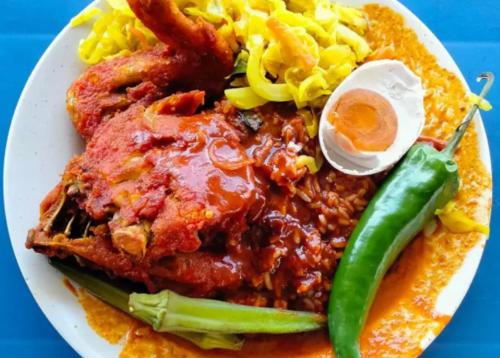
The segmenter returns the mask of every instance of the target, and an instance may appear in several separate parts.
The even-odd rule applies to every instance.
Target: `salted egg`
[[[341,83],[331,95],[322,112],[319,128],[319,140],[322,151],[326,159],[334,168],[351,175],[369,175],[386,170],[398,162],[418,138],[425,124],[424,92],[420,78],[401,62],[394,60],[380,60],[366,63],[357,69]]]

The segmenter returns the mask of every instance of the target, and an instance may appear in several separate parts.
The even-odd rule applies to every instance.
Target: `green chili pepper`
[[[341,260],[334,279],[328,309],[328,321],[330,337],[338,358],[360,358],[359,338],[374,297],[384,275],[400,253],[434,216],[436,210],[442,208],[458,193],[459,179],[456,162],[453,158],[454,152],[479,106],[475,103],[462,123],[457,129],[446,148],[441,152],[426,144],[417,144],[412,147],[401,162],[390,174],[369,204],[352,234]],[[488,79],[480,95],[481,99],[486,95],[492,85],[494,76],[490,72],[480,76],[477,80]]]

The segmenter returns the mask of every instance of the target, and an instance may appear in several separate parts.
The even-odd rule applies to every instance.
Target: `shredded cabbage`
[[[311,174],[315,174],[316,173],[320,170],[320,166],[318,165],[317,164],[315,158],[311,156],[305,155],[301,155],[297,157],[296,162],[296,166],[299,168],[306,166]]]
[[[305,124],[306,126],[306,130],[310,138],[314,138],[317,136],[318,132],[319,122],[318,118],[316,114],[313,110],[309,110],[303,109],[299,111],[299,113],[304,119]]]
[[[225,94],[229,101],[238,108],[246,110],[260,106],[264,104],[269,101],[259,96],[249,87],[241,87],[237,88],[225,89]]]
[[[106,0],[109,6],[106,10],[101,10],[97,8],[88,8],[84,10],[71,21],[71,26],[78,26],[87,23],[97,16],[95,21],[88,36],[80,42],[78,52],[80,59],[88,64],[95,64],[112,57],[129,54],[137,50],[147,48],[155,44],[157,40],[153,33],[142,24],[135,16],[129,7],[126,0]]]
[[[455,233],[478,232],[485,234],[489,234],[489,230],[488,226],[482,224],[470,218],[464,213],[456,208],[456,202],[451,201],[442,209],[438,209],[436,212],[442,224],[450,231]]]
[[[75,27],[79,26],[88,22],[94,17],[100,14],[101,12],[102,11],[98,8],[92,7],[87,7],[76,16],[71,19],[70,24],[71,27]]]
[[[131,16],[135,16],[135,15],[130,8],[128,4],[127,0],[106,0],[108,4],[112,9],[117,10]]]
[[[269,101],[284,102],[292,100],[292,96],[286,83],[272,83],[265,75],[265,70],[262,65],[262,58],[264,46],[264,40],[262,36],[258,35],[253,35],[249,40],[247,45],[249,52],[247,71],[246,73],[250,87],[257,95]]]
[[[235,106],[247,110],[252,102],[255,106],[264,101],[280,102],[293,100],[298,108],[322,106],[326,98],[354,68],[372,52],[363,36],[367,28],[367,22],[360,10],[333,3],[329,0],[185,0],[176,0],[177,4],[184,13],[194,19],[200,17],[213,24],[236,52],[246,50],[249,54],[246,69],[246,73],[242,73],[241,61],[237,61],[237,70],[233,75],[241,74],[246,77],[246,81],[232,81],[233,86],[238,83],[249,84],[250,92],[248,88],[239,92],[229,92],[237,102],[228,97]],[[245,92],[252,97],[247,102],[240,96]]]

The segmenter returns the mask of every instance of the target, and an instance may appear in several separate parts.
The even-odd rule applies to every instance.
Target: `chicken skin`
[[[153,286],[152,280],[146,277],[148,268],[163,257],[197,251],[203,242],[217,235],[227,234],[236,237],[247,230],[246,217],[256,200],[257,192],[252,165],[234,129],[217,113],[194,114],[204,99],[204,92],[193,91],[174,95],[158,101],[147,108],[138,103],[101,124],[88,144],[84,154],[76,157],[68,164],[61,183],[42,205],[42,218],[39,226],[30,232],[28,246],[49,254],[70,251],[115,275],[144,280]],[[64,234],[55,239],[51,238],[58,229],[59,216],[66,216]],[[89,230],[83,235],[82,228],[89,224]],[[75,236],[84,236],[80,241],[71,238]]]
[[[216,31],[213,26],[200,19],[195,22],[185,17],[172,0],[129,0],[131,7],[136,14],[156,35],[161,42],[150,49],[104,61],[87,69],[71,86],[67,93],[67,109],[77,130],[85,140],[89,140],[102,121],[138,102],[146,106],[170,93],[195,89],[206,91],[208,97],[213,99],[222,94],[227,77],[233,69],[233,54],[228,44]]]

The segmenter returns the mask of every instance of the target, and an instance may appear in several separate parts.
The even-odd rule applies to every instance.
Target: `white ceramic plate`
[[[70,84],[85,68],[76,56],[78,42],[89,31],[84,27],[73,29],[66,27],[56,38],[39,61],[25,87],[18,104],[11,125],[7,143],[4,171],[4,195],[7,223],[12,245],[21,271],[36,301],[48,319],[69,344],[83,357],[117,357],[121,349],[120,345],[111,345],[96,335],[87,325],[83,311],[75,299],[61,283],[61,275],[49,266],[45,257],[25,249],[24,244],[28,230],[38,222],[39,204],[44,197],[57,183],[65,165],[72,156],[82,151],[83,145],[73,128],[65,108],[65,93]],[[443,314],[453,314],[462,300],[474,276],[481,258],[484,245],[483,240],[470,252],[463,265],[438,299],[436,309]],[[416,31],[420,39],[438,59],[440,64],[463,78],[456,64],[441,43],[423,23],[407,9],[395,0],[343,0],[346,4],[358,6],[375,1],[392,8],[404,16],[408,25]],[[481,156],[486,168],[491,172],[490,155],[484,128],[478,115],[476,119],[481,149]],[[427,339],[421,343],[424,349],[435,337],[430,333]],[[96,1],[93,5],[98,5],[101,1]]]

